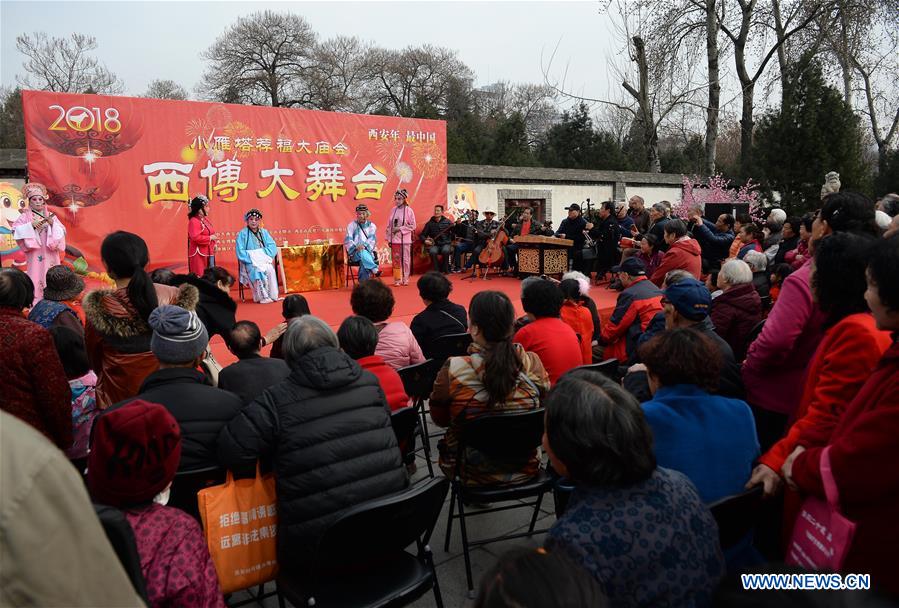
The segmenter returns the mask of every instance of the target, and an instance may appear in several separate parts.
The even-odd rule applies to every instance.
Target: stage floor
[[[515,307],[517,317],[523,314],[520,299],[520,288],[521,280],[509,277],[492,277],[488,280],[463,280],[468,274],[448,275],[454,287],[450,297],[452,301],[468,308],[471,298],[480,291],[491,290],[501,291],[507,294]],[[349,303],[351,288],[303,293],[309,304],[311,312],[336,329],[344,319],[353,313]],[[389,277],[386,282],[394,292],[396,303],[391,320],[410,324],[414,316],[425,308],[415,285],[418,276],[413,276],[409,286],[394,288]],[[243,304],[238,300],[237,320],[252,320],[258,324],[263,334],[282,320],[280,303],[261,305],[249,301]],[[603,287],[591,287],[591,296],[595,301],[602,320],[606,321],[614,308],[618,292]],[[212,339],[212,350],[217,360],[224,366],[236,360],[226,347],[221,337],[217,336]],[[267,354],[270,347],[266,347],[262,353]],[[236,289],[232,296],[238,298]]]

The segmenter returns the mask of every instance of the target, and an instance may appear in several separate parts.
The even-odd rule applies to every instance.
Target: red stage
[[[474,294],[480,291],[495,290],[505,292],[514,304],[517,316],[523,314],[520,301],[520,279],[494,277],[489,280],[462,280],[467,274],[450,275],[454,290],[450,297],[452,301],[467,307]],[[325,321],[336,330],[342,321],[352,313],[349,301],[350,289],[344,289],[304,293],[312,313]],[[263,334],[282,320],[280,303],[261,305],[251,302],[238,303],[237,320],[253,320],[258,324]],[[391,320],[399,320],[409,324],[414,316],[425,307],[414,284],[418,277],[414,275],[408,287],[392,287],[397,302]],[[606,321],[614,308],[618,293],[603,287],[593,287],[590,294],[596,303],[602,320]],[[228,351],[220,337],[216,336],[212,342],[212,349],[220,364],[226,365],[234,361],[235,357]]]

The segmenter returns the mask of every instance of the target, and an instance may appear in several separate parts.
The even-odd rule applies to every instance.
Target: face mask
[[[153,502],[165,506],[169,502],[170,495],[171,484],[168,487],[154,497]]]

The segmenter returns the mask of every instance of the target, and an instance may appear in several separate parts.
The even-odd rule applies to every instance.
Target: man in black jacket
[[[665,204],[660,202],[652,205],[649,212],[651,223],[648,233],[656,236],[656,241],[658,250],[664,252],[668,250],[669,246],[664,238],[664,227],[670,219],[668,215],[668,209]]]
[[[583,272],[590,272],[589,268],[585,269],[582,255],[585,239],[584,231],[592,229],[593,225],[585,220],[581,214],[581,207],[577,204],[572,204],[564,209],[568,212],[568,216],[561,222],[558,228],[555,232],[555,236],[571,240],[575,243],[569,250],[569,256],[572,261],[573,270]]]
[[[436,272],[427,272],[417,282],[420,297],[426,306],[425,310],[415,316],[411,323],[410,328],[423,353],[426,358],[433,358],[434,340],[443,336],[468,332],[467,313],[463,306],[451,302],[447,299],[452,290],[452,283],[441,274]]]
[[[285,379],[290,373],[289,367],[283,360],[276,358],[260,357],[260,350],[263,344],[263,339],[258,325],[251,321],[240,321],[231,329],[227,342],[229,349],[239,360],[225,368],[219,373],[218,384],[219,388],[230,391],[238,395],[244,404],[248,404],[263,393],[265,389]]]
[[[443,215],[444,209],[442,205],[435,205],[434,210],[434,215],[424,226],[419,236],[432,261],[435,271],[448,273],[452,251],[452,233],[453,223]],[[438,261],[442,255],[442,264]]]
[[[611,201],[606,201],[600,204],[599,214],[600,222],[589,231],[589,235],[596,241],[597,255],[594,268],[597,281],[601,281],[611,268],[619,263],[620,255],[617,248],[620,234],[615,212],[615,203]]]
[[[151,350],[160,362],[160,368],[145,378],[138,395],[113,406],[117,407],[137,399],[162,404],[178,422],[182,435],[182,447],[179,471],[218,466],[216,447],[217,438],[222,428],[235,417],[243,405],[238,396],[210,385],[205,375],[196,369],[205,352],[208,342],[208,332],[195,313],[176,306],[164,305],[154,309],[149,318],[149,324],[153,330],[151,341]]]
[[[217,451],[223,463],[234,470],[248,472],[254,470],[257,458],[274,468],[278,501],[278,557],[282,570],[302,571],[307,567],[322,534],[347,508],[403,490],[409,483],[391,423],[389,409],[377,378],[340,350],[337,337],[327,324],[309,314],[293,320],[284,338],[283,349],[291,374],[287,380],[267,389],[221,431]]]

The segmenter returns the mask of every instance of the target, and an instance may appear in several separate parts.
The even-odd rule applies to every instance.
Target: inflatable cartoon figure
[[[0,254],[3,266],[21,266],[25,264],[26,256],[19,248],[13,236],[12,225],[26,206],[26,202],[23,197],[21,191],[9,182],[0,182]]]

